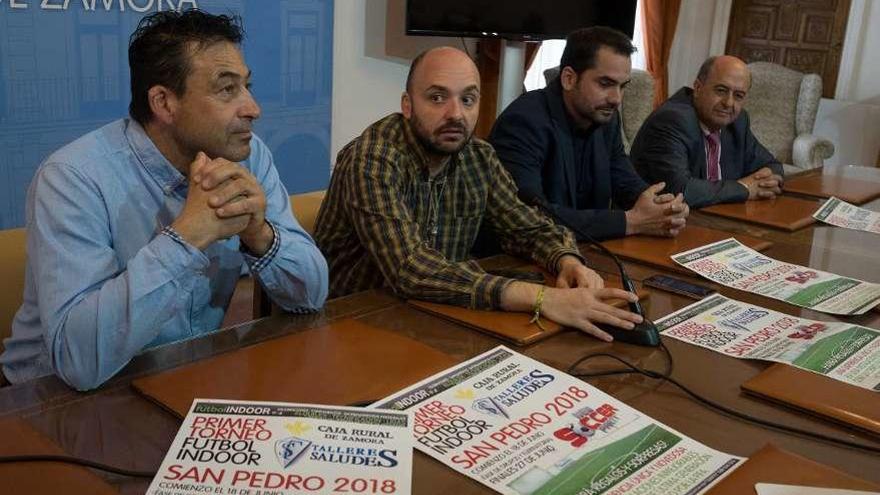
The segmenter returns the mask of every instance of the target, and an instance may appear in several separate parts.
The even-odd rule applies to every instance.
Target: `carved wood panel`
[[[734,0],[729,27],[726,53],[738,56],[747,62],[764,61],[776,63],[806,73],[818,73],[823,79],[824,96],[831,98],[834,94],[847,18],[849,12],[850,0]]]

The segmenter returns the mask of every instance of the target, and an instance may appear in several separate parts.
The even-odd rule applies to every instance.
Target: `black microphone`
[[[610,325],[602,324],[597,325],[612,336],[615,340],[637,345],[655,347],[660,346],[660,339],[659,332],[654,323],[648,319],[638,300],[628,303],[630,311],[643,317],[643,322],[635,325],[632,331]],[[562,220],[550,207],[544,198],[538,194],[530,194],[520,191],[519,196],[524,203],[538,208],[558,223],[571,229],[577,235],[597,247],[614,261],[618,267],[624,289],[636,295],[635,288],[622,263],[618,257],[590,235],[578,227],[565,224]]]

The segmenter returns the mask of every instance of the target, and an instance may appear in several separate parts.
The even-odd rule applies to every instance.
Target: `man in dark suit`
[[[661,194],[665,184],[648,185],[638,176],[624,151],[618,111],[624,86],[630,81],[631,65],[630,55],[636,50],[623,33],[604,27],[592,27],[570,33],[560,64],[560,76],[546,88],[528,92],[510,104],[498,118],[489,137],[501,161],[514,177],[523,199],[528,203],[544,202],[567,225],[576,227],[599,239],[613,238],[631,234],[674,236],[684,227],[688,208],[681,195]]]
[[[633,143],[631,154],[636,169],[645,179],[666,181],[671,191],[683,193],[686,202],[694,208],[719,203],[773,198],[780,193],[783,173],[782,165],[752,134],[747,113],[742,110],[751,82],[750,72],[742,60],[731,56],[710,57],[702,66],[692,89],[684,87],[653,112],[641,127]]]

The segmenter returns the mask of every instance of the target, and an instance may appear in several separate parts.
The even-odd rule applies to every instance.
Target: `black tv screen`
[[[617,29],[632,38],[637,0],[415,0],[407,0],[406,25],[406,35],[423,35],[481,37],[498,37],[521,40],[564,39],[569,32],[579,28],[601,25]]]

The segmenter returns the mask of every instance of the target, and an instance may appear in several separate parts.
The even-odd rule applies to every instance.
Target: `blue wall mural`
[[[332,72],[333,0],[0,0],[0,229],[23,226],[26,190],[38,165],[51,152],[91,130],[126,115],[130,96],[127,51],[128,39],[142,16],[156,11],[197,7],[215,13],[237,13],[242,16],[246,33],[244,46],[245,59],[253,72],[254,94],[263,111],[255,130],[273,151],[281,178],[291,194],[325,188],[329,179],[329,163]]]

